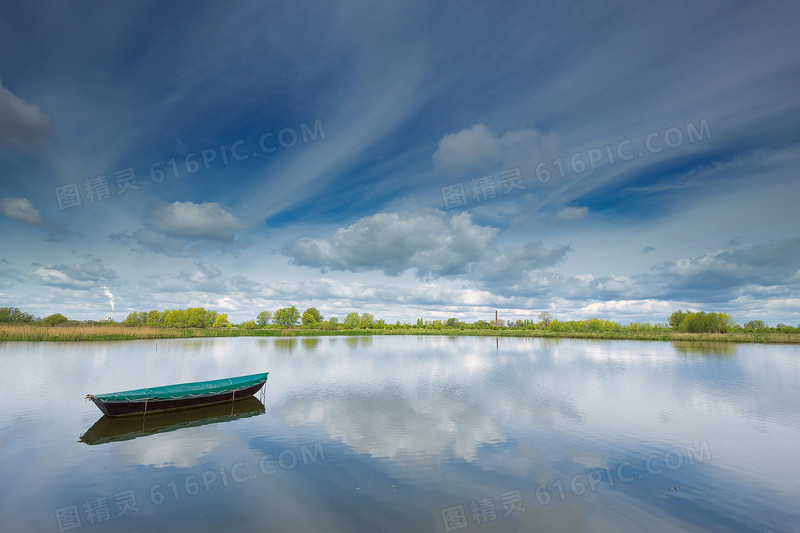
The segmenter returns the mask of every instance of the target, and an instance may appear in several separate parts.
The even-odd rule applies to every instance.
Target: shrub
[[[65,316],[59,313],[57,313],[46,317],[41,321],[41,325],[46,326],[55,326],[69,322],[69,319]]]

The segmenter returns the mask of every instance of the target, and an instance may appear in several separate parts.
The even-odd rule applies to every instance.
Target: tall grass
[[[49,327],[25,324],[0,324],[0,341],[77,341],[110,340],[158,339],[171,338],[218,337],[259,336],[283,336],[304,333],[291,330],[281,330],[277,329],[263,330],[248,330],[233,328],[173,328],[138,326],[133,327],[114,325],[99,325],[53,326]]]
[[[130,327],[115,325],[86,325],[59,327],[50,327],[22,324],[0,324],[0,341],[70,341],[119,340],[210,337],[267,336],[337,336],[372,335],[430,335],[528,337],[668,341],[692,341],[717,342],[800,344],[800,333],[756,332],[710,333],[690,333],[665,330],[641,331],[557,332],[544,329],[482,329],[476,330],[451,328],[431,329],[409,328],[320,330],[297,328],[282,329],[278,328],[254,329],[222,328],[196,329],[184,329],[140,326]]]
[[[173,338],[192,336],[190,332],[169,328],[155,328],[151,327],[131,328],[120,326],[81,326],[51,327],[31,325],[0,325],[0,341],[73,341],[96,340],[123,340],[146,339]]]

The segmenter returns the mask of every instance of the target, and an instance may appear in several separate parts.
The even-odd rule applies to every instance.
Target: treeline
[[[672,329],[683,332],[696,333],[704,332],[719,333],[726,333],[734,330],[737,326],[728,313],[679,311],[672,312],[669,319],[669,323]]]
[[[800,324],[796,327],[779,322],[775,327],[770,327],[761,320],[753,320],[741,325],[734,323],[731,317],[727,313],[679,311],[672,312],[669,321],[670,326],[673,330],[692,333],[707,332],[719,333],[740,332],[751,332],[762,333],[766,332],[795,333],[800,332]]]
[[[155,310],[140,312],[132,312],[120,323],[127,326],[147,326],[181,328],[219,328],[232,326],[226,314],[198,307],[185,309],[159,311]]]
[[[290,327],[300,324],[311,327],[335,329],[341,325],[335,317],[328,320],[324,318],[316,308],[310,308],[301,314],[295,307],[279,308],[275,312],[269,311],[262,311],[252,320],[248,320],[238,324],[231,323],[227,314],[201,308],[194,308],[160,311],[154,310],[142,312],[131,312],[121,324],[127,326],[143,326],[185,328],[214,328],[235,327],[247,329],[254,329],[273,326]],[[359,327],[363,322],[359,322],[354,326],[351,320],[351,327]],[[372,316],[365,313],[365,316]]]
[[[79,325],[83,323],[96,323],[93,321],[82,322],[75,320],[71,320],[59,313],[52,314],[44,318],[37,317],[29,313],[23,312],[18,307],[0,307],[0,324],[25,324],[45,326],[60,326],[58,325],[72,326]]]
[[[237,327],[241,329],[280,328],[298,327],[302,329],[325,330],[352,330],[356,329],[401,330],[418,329],[430,331],[449,330],[496,330],[500,329],[537,330],[547,330],[556,333],[575,334],[592,333],[639,334],[656,334],[674,332],[697,333],[800,333],[800,328],[782,323],[771,328],[761,320],[753,320],[741,325],[734,323],[730,315],[724,313],[682,310],[673,312],[666,323],[631,323],[625,324],[596,318],[576,321],[560,321],[547,312],[538,313],[539,320],[526,319],[465,322],[453,317],[443,320],[426,320],[419,318],[414,323],[402,322],[389,323],[383,319],[376,319],[372,314],[352,312],[341,321],[334,317],[325,319],[316,307],[310,307],[301,313],[296,307],[292,306],[271,311],[263,310],[253,319],[237,324],[232,323],[226,314],[199,307],[175,310],[132,312],[119,324],[126,326],[145,326],[171,328],[193,328],[197,329]],[[38,318],[15,307],[0,307],[0,324],[27,324],[47,326],[63,326],[115,324],[110,321],[76,321],[58,313],[43,318]]]
[[[297,327],[316,330],[369,329],[389,330],[398,329],[451,330],[493,330],[500,329],[547,330],[557,333],[601,333],[646,334],[667,333],[671,331],[692,333],[771,332],[791,333],[800,332],[800,325],[795,327],[780,323],[771,328],[760,320],[751,321],[742,326],[735,323],[727,313],[708,312],[676,311],[669,317],[668,323],[637,322],[625,324],[597,318],[573,321],[559,321],[546,312],[539,313],[539,321],[528,319],[465,322],[453,317],[443,320],[426,320],[420,317],[415,323],[403,322],[390,323],[383,319],[377,319],[370,313],[351,312],[341,322],[335,317],[325,319],[317,308],[311,307],[301,313],[295,306],[271,310],[261,311],[254,319],[235,324],[229,322],[227,315],[199,308],[132,313],[121,323],[125,325],[146,325],[184,328],[233,327],[252,329],[275,327]]]
[[[0,323],[24,324],[33,322],[38,319],[31,314],[23,312],[18,307],[2,307],[0,310]]]

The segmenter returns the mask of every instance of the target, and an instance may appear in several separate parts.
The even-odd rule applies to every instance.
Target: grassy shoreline
[[[694,341],[775,344],[800,344],[800,333],[756,332],[708,333],[691,333],[667,331],[629,333],[623,332],[588,332],[572,333],[556,332],[544,329],[482,329],[476,330],[451,328],[435,329],[405,328],[397,329],[355,329],[325,330],[298,328],[274,328],[250,329],[228,328],[189,328],[127,327],[119,325],[52,327],[29,325],[2,325],[0,329],[0,341],[53,341],[57,342],[189,338],[257,336],[285,337],[290,336],[346,336],[377,335],[420,335],[563,338],[613,340],[671,341]]]

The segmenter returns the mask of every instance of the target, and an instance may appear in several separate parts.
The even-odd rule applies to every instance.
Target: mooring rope
[[[147,411],[148,400],[150,399],[146,398],[145,401],[145,405],[144,409],[143,418],[142,431],[144,431],[145,427],[145,419]]]

